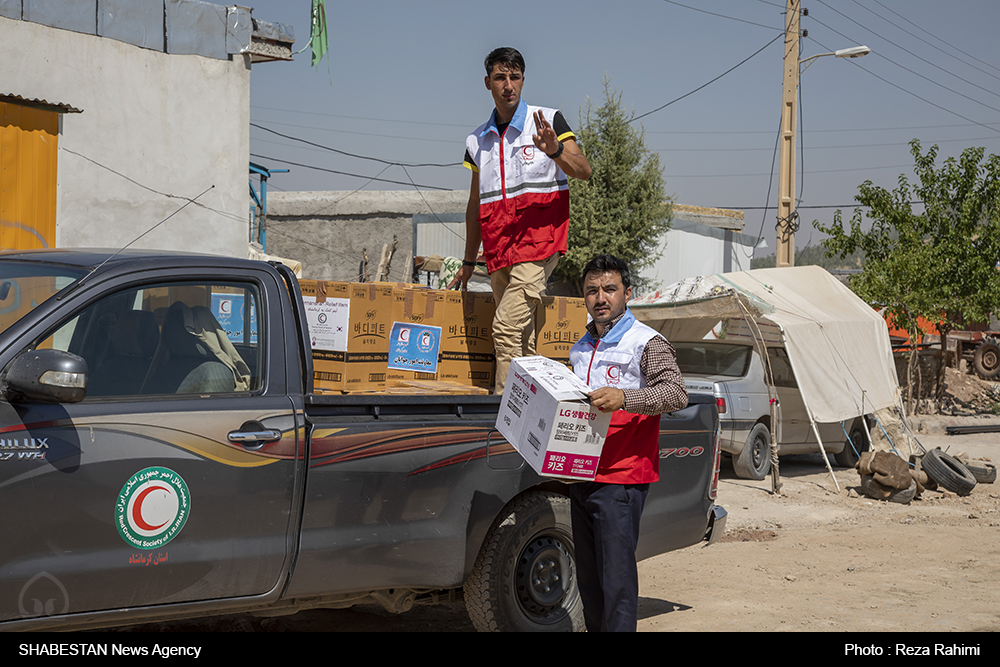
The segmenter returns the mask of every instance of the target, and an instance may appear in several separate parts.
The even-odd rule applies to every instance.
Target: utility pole
[[[800,44],[800,14],[801,0],[787,0],[783,88],[781,121],[778,205],[776,259],[776,267],[794,267],[795,251],[794,234],[798,227],[795,193],[795,161]]]

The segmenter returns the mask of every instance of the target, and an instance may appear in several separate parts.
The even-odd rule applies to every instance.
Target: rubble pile
[[[963,416],[989,414],[1000,414],[1000,384],[982,380],[975,375],[952,368],[945,368],[945,391],[939,407],[939,412],[944,415]]]

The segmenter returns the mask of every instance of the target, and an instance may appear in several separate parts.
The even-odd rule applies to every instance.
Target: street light
[[[798,227],[795,196],[795,160],[797,99],[800,74],[817,58],[824,56],[834,56],[840,58],[857,58],[868,54],[872,51],[866,46],[856,46],[828,53],[818,54],[803,60],[799,60],[800,16],[800,0],[787,0],[784,70],[784,81],[782,95],[781,142],[779,174],[776,262],[777,267],[794,267],[794,234]]]
[[[871,53],[871,49],[866,46],[855,46],[849,48],[837,50],[833,52],[818,54],[799,61],[800,66],[799,70],[799,74],[805,71],[812,61],[819,57],[828,56],[834,56],[838,58],[855,58],[862,57]]]

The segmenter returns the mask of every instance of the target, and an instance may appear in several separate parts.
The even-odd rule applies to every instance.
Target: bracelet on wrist
[[[552,154],[546,154],[549,158],[554,160],[560,157],[564,149],[564,144],[560,140],[558,149]]]
[[[465,266],[475,267],[477,264],[473,261],[463,260],[462,264]]]

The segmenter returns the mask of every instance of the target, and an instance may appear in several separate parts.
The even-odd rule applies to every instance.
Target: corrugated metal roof
[[[41,99],[31,99],[16,95],[0,93],[0,102],[7,102],[44,110],[55,111],[61,113],[81,113],[84,111],[68,104],[55,102],[51,102]]]

